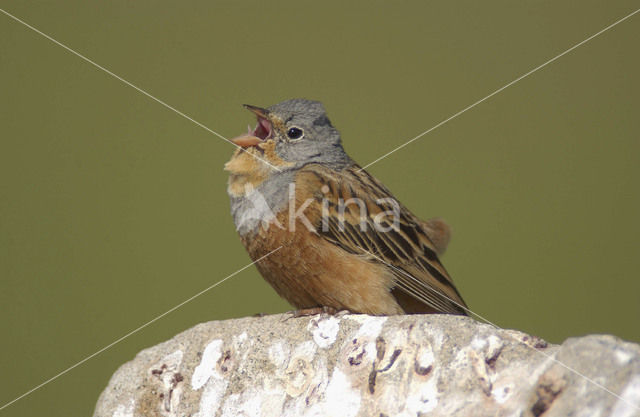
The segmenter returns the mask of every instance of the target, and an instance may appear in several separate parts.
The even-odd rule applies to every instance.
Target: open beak
[[[256,106],[245,104],[243,104],[244,107],[255,114],[260,118],[268,118],[269,112],[267,109],[261,108]]]
[[[269,110],[255,106],[245,104],[244,107],[255,114],[256,114],[258,123],[254,129],[248,128],[248,133],[229,140],[233,143],[242,148],[248,148],[252,146],[256,146],[268,139],[272,137],[272,125],[269,119]]]

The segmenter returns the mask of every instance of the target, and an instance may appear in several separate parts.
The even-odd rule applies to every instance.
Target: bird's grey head
[[[291,169],[295,169],[310,163],[321,163],[330,165],[336,168],[340,168],[348,164],[350,160],[343,149],[339,132],[332,125],[321,102],[302,99],[291,99],[274,105],[266,109],[253,106],[245,105],[248,109],[256,114],[258,118],[258,124],[255,129],[249,133],[263,140],[273,139],[275,143],[275,152],[280,159],[292,164]]]

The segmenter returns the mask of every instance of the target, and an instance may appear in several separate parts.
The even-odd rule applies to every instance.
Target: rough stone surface
[[[597,416],[628,417],[640,415],[640,346],[609,336],[591,336],[569,339],[559,346],[517,331],[496,329],[464,317],[440,315],[376,317],[361,315],[294,317],[284,315],[203,323],[182,333],[168,341],[143,351],[117,371],[100,397],[94,417],[167,416],[342,416]]]

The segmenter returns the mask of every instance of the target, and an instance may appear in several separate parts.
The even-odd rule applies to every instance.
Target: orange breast
[[[268,229],[261,228],[253,237],[247,236],[242,240],[252,259],[258,259],[280,246],[279,250],[256,264],[259,271],[280,295],[297,308],[307,308],[319,306],[329,306],[339,310],[345,309],[355,312],[378,315],[403,314],[402,310],[389,291],[392,284],[392,274],[383,266],[370,262],[363,258],[346,252],[311,231],[299,219],[295,224],[295,230],[291,231],[288,226],[289,212],[285,211],[277,216],[279,223],[285,226],[285,230],[272,223]]]

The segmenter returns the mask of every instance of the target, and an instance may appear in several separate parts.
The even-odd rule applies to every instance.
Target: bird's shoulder
[[[362,249],[370,250],[390,256],[394,260],[401,261],[414,260],[417,255],[421,255],[425,252],[439,252],[439,248],[433,242],[429,235],[430,230],[435,234],[448,233],[448,228],[442,221],[429,227],[431,221],[424,222],[414,215],[394,197],[392,193],[377,179],[354,163],[345,168],[336,170],[321,164],[311,164],[301,168],[296,177],[296,191],[301,190],[300,204],[303,200],[313,200],[311,212],[318,227],[322,227],[319,233],[341,245],[349,246],[350,251],[362,253]]]

